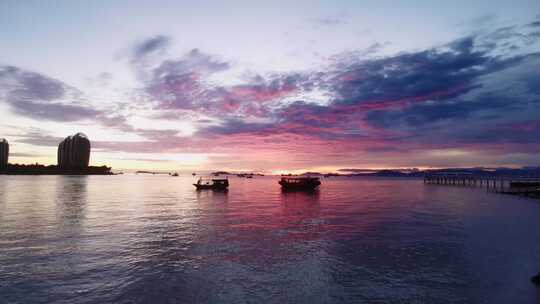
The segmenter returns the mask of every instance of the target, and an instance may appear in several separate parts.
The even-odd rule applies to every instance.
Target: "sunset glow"
[[[56,146],[67,135],[83,131],[92,141],[92,165],[111,165],[116,169],[240,170],[274,173],[291,173],[307,171],[335,172],[343,168],[432,168],[470,166],[515,167],[540,164],[540,138],[540,1],[519,1],[508,9],[503,5],[493,6],[491,1],[475,1],[466,12],[452,9],[452,4],[426,2],[415,13],[408,8],[407,2],[350,1],[298,2],[286,9],[280,4],[257,4],[238,2],[190,6],[182,3],[155,5],[151,2],[65,2],[61,9],[39,2],[4,1],[0,6],[2,55],[0,62],[0,136],[9,140],[12,152],[10,162],[56,164]]]

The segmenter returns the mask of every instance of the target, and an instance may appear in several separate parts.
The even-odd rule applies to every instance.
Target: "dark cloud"
[[[405,99],[423,99],[436,98],[441,99],[454,97],[468,92],[479,86],[475,82],[480,76],[497,71],[504,67],[504,62],[496,61],[491,58],[484,52],[474,50],[474,40],[471,36],[451,43],[444,49],[434,49],[413,53],[406,53],[380,59],[363,61],[356,63],[354,58],[349,59],[351,64],[345,63],[342,71],[337,72],[328,85],[338,93],[338,103],[352,104],[373,101],[397,101]]]
[[[338,106],[328,107],[302,101],[297,101],[289,105],[276,111],[275,116],[281,126],[288,126],[290,131],[300,130],[305,126],[310,126],[309,131],[317,127],[321,133],[323,129],[339,129],[340,131],[344,131],[344,125],[349,123],[349,111]]]
[[[370,55],[374,54],[378,52],[388,44],[390,43],[383,43],[375,42],[362,51],[361,51],[359,55],[364,57]]]
[[[220,60],[208,54],[206,54],[197,49],[193,49],[182,58],[177,60],[166,60],[158,67],[153,72],[155,78],[162,78],[171,75],[179,75],[197,72],[195,73],[206,75],[225,70],[229,68],[229,63]]]
[[[154,109],[164,111],[195,111],[201,114],[213,116],[225,116],[232,119],[236,116],[264,116],[269,114],[268,109],[262,103],[283,98],[298,91],[312,89],[315,83],[309,79],[303,78],[307,75],[296,73],[272,74],[263,76],[259,75],[249,77],[244,84],[232,86],[224,86],[217,84],[210,84],[208,78],[215,74],[230,69],[230,63],[212,55],[203,52],[195,48],[180,58],[162,60],[150,65],[144,56],[135,57],[131,62],[139,78],[143,82],[144,92],[148,98],[154,102]],[[156,39],[150,39],[142,45],[156,45]],[[162,113],[162,117],[174,118],[175,114]]]
[[[22,70],[16,67],[10,66],[0,66],[0,96],[2,100],[8,104],[13,112],[20,115],[33,118],[56,121],[72,121],[92,119],[101,114],[101,112],[82,104],[77,90],[57,80],[38,73]]]
[[[22,99],[18,96],[10,96],[9,102],[12,106],[14,113],[24,116],[41,119],[62,122],[66,122],[93,119],[102,112],[86,107],[83,107],[74,105],[70,105],[53,103],[46,104],[33,102],[29,100]]]
[[[15,142],[23,143],[38,146],[55,147],[65,138],[59,137],[48,135],[46,131],[41,130],[31,130],[21,135],[12,136]]]
[[[225,119],[218,125],[212,125],[202,126],[198,134],[203,136],[236,135],[246,134],[259,136],[263,137],[278,134],[293,134],[315,138],[334,140],[346,138],[361,138],[366,136],[362,132],[358,132],[356,123],[350,116],[356,114],[345,108],[323,106],[303,101],[297,101],[272,111],[264,122],[248,122],[240,118],[229,118]]]
[[[270,115],[269,101],[277,101],[300,92],[312,90],[316,84],[304,74],[296,73],[257,75],[250,77],[245,84],[231,86],[209,85],[206,79],[211,75],[229,69],[230,64],[195,49],[179,60],[165,60],[151,71],[151,76],[146,85],[145,91],[155,100],[155,109],[174,112],[191,110],[202,114],[224,118],[246,117],[251,116],[262,117]],[[168,114],[163,114],[163,117],[172,117]]]
[[[538,42],[540,38],[540,34],[534,26],[523,27],[523,26],[514,25],[512,26],[506,26],[497,28],[490,32],[483,35],[480,35],[476,38],[478,47],[482,49],[486,52],[493,55],[510,54],[514,53],[521,48],[533,45]]]
[[[417,104],[412,105],[404,109],[378,110],[368,112],[365,118],[367,122],[376,127],[383,128],[409,127],[414,128],[422,127],[428,124],[435,124],[441,121],[447,120],[458,121],[467,119],[477,112],[488,111],[494,113],[488,117],[492,119],[506,114],[510,111],[519,108],[519,102],[511,102],[506,98],[496,95],[486,94],[471,100],[457,100],[449,102],[436,102]]]
[[[170,38],[166,36],[162,35],[158,35],[145,40],[141,42],[136,44],[133,49],[133,56],[136,58],[140,58],[152,53],[162,51],[167,48],[170,43]]]
[[[484,35],[468,36],[439,47],[417,52],[410,52],[377,59],[365,59],[354,53],[338,62],[335,71],[329,73],[322,85],[336,94],[335,103],[348,104],[356,104],[369,102],[398,101],[419,101],[432,99],[443,100],[466,94],[482,85],[480,78],[514,66],[527,59],[527,56],[512,55],[512,51],[537,42],[539,38],[532,32],[523,30],[515,25],[496,29]]]
[[[213,99],[220,92],[210,89],[204,82],[205,78],[214,73],[225,70],[229,68],[229,63],[222,61],[207,54],[201,52],[197,49],[193,49],[181,59],[175,60],[166,60],[150,71],[149,70],[150,78],[146,85],[146,92],[153,98],[158,101],[158,108],[175,109],[190,109],[196,107],[203,107]]]
[[[529,92],[538,96],[539,96],[539,102],[540,100],[540,77],[530,77],[530,78],[523,79],[525,83]]]
[[[530,144],[540,144],[540,120],[535,120],[533,121],[516,122],[501,124],[496,124],[485,126],[482,128],[472,128],[466,132],[451,132],[446,138],[448,139],[466,143],[477,144],[494,144],[498,143],[511,144],[521,144],[526,146]]]
[[[16,82],[12,84],[13,88],[10,92],[11,94],[23,97],[25,99],[37,99],[47,101],[59,99],[63,97],[66,93],[66,86],[61,82],[55,79],[50,78],[40,74],[21,70],[15,67],[8,66],[6,67],[0,67],[0,74],[4,79],[8,80],[10,79]]]

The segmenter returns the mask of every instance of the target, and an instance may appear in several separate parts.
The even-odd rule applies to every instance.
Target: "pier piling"
[[[471,187],[485,188],[486,190],[504,194],[531,195],[540,197],[540,177],[501,176],[488,176],[464,174],[426,174],[424,177],[424,183],[428,184],[452,186]]]

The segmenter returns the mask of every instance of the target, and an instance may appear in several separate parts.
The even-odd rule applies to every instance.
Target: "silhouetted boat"
[[[175,172],[171,174],[172,175],[170,176],[177,177],[180,175],[176,172]]]
[[[196,182],[198,183],[193,184],[197,189],[198,190],[210,189],[211,190],[225,190],[229,187],[229,182],[227,178],[223,179],[208,179],[198,178],[200,179]]]
[[[321,183],[318,177],[282,177],[279,183],[283,190],[287,190],[294,191],[298,190],[302,191],[306,191],[314,190],[319,187]]]

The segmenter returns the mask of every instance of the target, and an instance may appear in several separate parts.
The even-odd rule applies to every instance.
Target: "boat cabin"
[[[317,188],[321,183],[318,177],[282,177],[279,183],[282,187],[282,189],[287,190],[313,190]]]
[[[211,178],[202,178],[202,177],[198,179],[197,183],[193,184],[197,189],[206,189],[223,190],[228,188],[229,184],[229,182],[227,178],[223,179]]]

